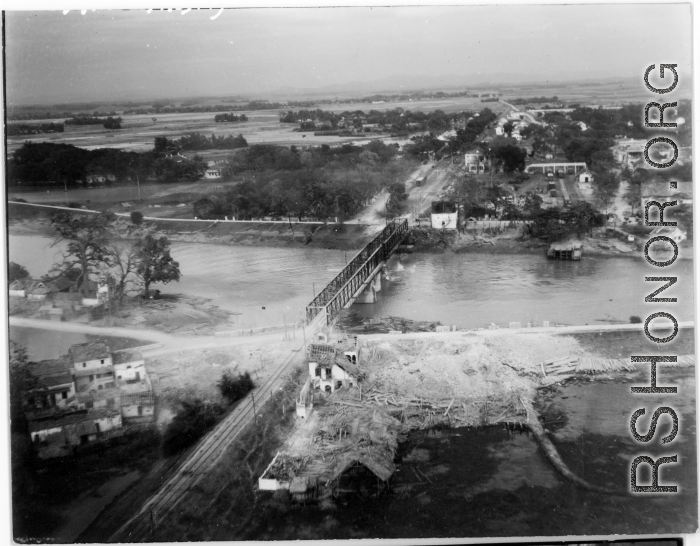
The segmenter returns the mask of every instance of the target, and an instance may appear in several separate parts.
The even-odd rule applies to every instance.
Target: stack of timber
[[[542,375],[542,383],[550,384],[564,380],[578,374],[603,374],[629,372],[637,371],[639,364],[633,363],[628,359],[616,359],[596,357],[565,356],[539,363],[539,370]],[[683,355],[677,357],[677,362],[664,362],[663,365],[669,367],[689,367],[695,365],[695,355]]]

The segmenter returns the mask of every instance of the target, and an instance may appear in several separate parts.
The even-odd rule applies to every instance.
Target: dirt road
[[[409,209],[409,221],[416,218],[429,207],[432,201],[436,200],[443,190],[445,186],[450,183],[450,174],[447,168],[450,164],[450,158],[439,162],[429,164],[430,168],[426,183],[422,186],[414,186],[409,189],[408,205]]]
[[[284,332],[264,333],[244,336],[224,337],[202,335],[195,337],[187,337],[168,334],[154,330],[140,330],[117,327],[99,327],[82,324],[63,322],[57,322],[15,317],[9,317],[9,325],[66,332],[84,333],[99,336],[109,335],[107,336],[126,337],[142,340],[146,342],[160,344],[161,346],[144,350],[144,356],[151,357],[188,350],[203,349],[213,349],[230,346],[257,344],[263,345],[284,340]]]
[[[384,209],[389,196],[388,192],[384,191],[373,198],[373,202],[362,211],[355,216],[346,221],[354,225],[354,223],[372,225],[383,226],[386,222],[381,218],[380,214]],[[430,172],[434,163],[419,166],[416,170],[412,172],[409,178],[406,182],[407,190],[410,199],[416,190],[422,190],[423,188],[415,186],[415,181],[425,176]]]

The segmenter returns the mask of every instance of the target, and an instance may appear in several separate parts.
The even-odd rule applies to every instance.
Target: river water
[[[660,304],[644,304],[644,297],[662,284],[644,281],[644,277],[662,274],[642,259],[585,257],[581,262],[553,261],[539,255],[444,254],[405,254],[391,258],[376,304],[357,304],[352,307],[363,317],[400,316],[411,319],[436,321],[468,328],[483,327],[491,323],[503,325],[513,321],[539,323],[546,321],[575,325],[602,324],[612,321],[628,322],[631,315],[645,317]],[[180,282],[156,287],[167,293],[180,293],[210,298],[223,309],[236,313],[236,321],[240,328],[282,324],[299,318],[307,304],[340,270],[352,256],[341,251],[315,249],[252,247],[220,244],[172,243],[172,255],[180,264],[182,275]],[[39,236],[9,235],[9,260],[22,264],[35,276],[43,275],[58,257],[57,250],[50,247],[51,239]],[[661,273],[678,277],[678,283],[664,293],[663,297],[676,296],[679,302],[667,306],[678,320],[693,320],[693,266],[691,260],[678,260]]]
[[[658,438],[667,433],[668,423],[662,420],[652,445],[640,445],[628,433],[629,415],[643,404],[649,416],[660,403],[672,403],[682,419],[678,438],[671,446],[682,464],[662,470],[662,482],[684,484],[677,496],[609,496],[578,489],[555,472],[530,436],[496,428],[413,433],[402,447],[392,495],[378,500],[351,499],[320,509],[315,506],[282,506],[269,497],[261,498],[256,516],[247,528],[247,539],[360,538],[427,538],[441,536],[534,536],[576,534],[692,532],[697,511],[695,428],[695,378],[694,369],[661,370],[659,385],[679,384],[681,397],[630,395],[629,385],[648,382],[646,368],[631,377],[595,382],[579,381],[551,389],[538,399],[538,408],[564,461],[575,472],[596,485],[624,489],[629,478],[629,461],[639,454],[671,454],[668,447],[659,445]],[[628,321],[630,315],[648,316],[651,307],[642,300],[659,285],[645,282],[643,276],[660,274],[641,260],[585,257],[581,262],[553,262],[540,255],[444,254],[408,254],[390,259],[377,304],[352,306],[363,317],[394,315],[421,320],[435,320],[464,327],[479,327],[492,323],[552,321],[575,325],[604,323],[597,319]],[[174,243],[173,254],[183,272],[182,281],[159,288],[168,293],[182,293],[211,298],[218,306],[238,313],[240,325],[278,324],[296,316],[345,263],[345,253],[327,250],[248,247],[213,244]],[[577,337],[587,349],[607,358],[616,358],[659,351],[638,332]],[[55,258],[48,237],[10,235],[9,259],[25,266],[33,276],[45,273]],[[662,296],[677,296],[679,303],[666,306],[680,321],[693,319],[692,262],[680,260],[661,275],[678,275],[679,283]],[[694,353],[694,330],[681,330],[672,354]],[[10,335],[20,341],[35,337],[31,329],[13,329]]]

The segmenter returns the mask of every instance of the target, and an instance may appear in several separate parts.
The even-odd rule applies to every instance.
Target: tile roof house
[[[155,406],[152,388],[141,353],[133,350],[115,352],[113,356],[105,342],[99,340],[70,346],[69,353],[56,359],[31,364],[28,368],[32,380],[24,393],[24,408],[33,442],[40,458],[65,455],[81,444],[107,438],[119,433],[123,419],[132,419],[137,422],[146,420],[151,421],[155,416]]]
[[[73,364],[77,366],[79,364],[91,361],[101,360],[103,361],[108,360],[111,366],[111,354],[108,347],[104,341],[94,341],[85,343],[71,345],[69,351]]]
[[[38,279],[28,279],[24,284],[27,298],[31,300],[42,300],[51,294],[64,292],[68,292],[76,286],[76,282],[70,280],[65,277],[60,277],[50,281]]]

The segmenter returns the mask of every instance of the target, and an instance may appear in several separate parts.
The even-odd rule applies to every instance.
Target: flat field
[[[315,136],[311,133],[293,132],[298,124],[280,123],[278,110],[260,110],[234,113],[244,114],[249,118],[247,122],[219,123],[214,122],[215,112],[199,113],[184,113],[122,116],[122,130],[107,130],[100,126],[80,126],[66,125],[64,133],[52,133],[33,136],[8,137],[8,152],[12,153],[26,142],[47,142],[71,144],[85,149],[112,148],[142,152],[152,149],[155,137],[160,136],[175,139],[189,132],[197,132],[207,135],[223,136],[241,133],[250,144],[303,145],[337,144],[344,142],[367,142],[372,136],[339,137],[335,136]],[[506,108],[502,103],[481,103],[479,99],[466,97],[438,100],[393,102],[372,104],[360,103],[318,106],[323,110],[337,112],[363,110],[387,110],[400,107],[409,110],[431,111],[441,109],[447,112],[459,112],[463,110],[479,110],[487,106],[498,113]],[[210,154],[205,154],[207,159],[230,154],[227,149]],[[404,139],[393,139],[387,135],[378,135],[382,140],[403,143]],[[53,122],[57,120],[34,120],[21,123],[33,124]]]

